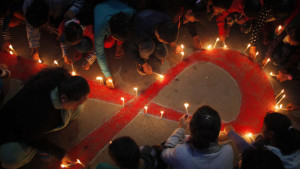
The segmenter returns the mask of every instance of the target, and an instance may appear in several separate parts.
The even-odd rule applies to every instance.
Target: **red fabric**
[[[232,4],[230,8],[224,12],[218,15],[216,21],[219,28],[219,36],[225,35],[226,33],[225,24],[225,20],[227,16],[231,13],[238,12],[238,13],[242,13],[244,12],[243,9],[243,0],[233,0]]]
[[[112,48],[115,43],[117,43],[117,45],[120,45],[124,43],[121,41],[115,40],[111,35],[105,39],[104,42],[104,48]]]
[[[293,11],[289,17],[284,21],[284,25],[287,26],[300,12],[300,0],[296,0],[295,5],[295,9],[294,7]]]

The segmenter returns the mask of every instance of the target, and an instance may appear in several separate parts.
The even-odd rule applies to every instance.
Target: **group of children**
[[[221,127],[221,120],[218,112],[208,105],[200,106],[191,116],[184,114],[179,120],[179,126],[165,142],[155,145],[144,145],[139,147],[132,137],[125,136],[116,138],[110,142],[108,147],[109,155],[116,164],[99,163],[94,169],[165,169],[169,167],[173,169],[231,169],[235,168],[246,169],[300,169],[300,132],[296,129],[292,127],[292,123],[286,115],[274,112],[267,113],[263,121],[262,134],[258,136],[252,144],[250,144],[235,132],[233,127],[229,125],[224,127],[224,132],[232,143],[228,142],[220,143],[219,139]],[[0,163],[3,168],[8,169],[17,169],[27,164],[35,157],[49,162],[56,158],[60,160],[62,165],[68,165],[74,163],[65,149],[52,142],[47,139],[47,134],[64,129],[70,122],[78,117],[83,111],[83,106],[87,99],[90,92],[89,86],[86,80],[80,76],[72,76],[65,68],[46,68],[38,73],[29,80],[20,91],[2,107],[0,115]],[[236,154],[232,145],[235,145],[242,156],[238,167],[235,159]]]
[[[262,42],[266,45],[271,43],[275,33],[279,36],[267,53],[268,57],[275,57],[274,62],[284,68],[280,72],[287,76],[280,76],[281,82],[287,77],[299,75],[299,25],[297,19],[300,9],[300,0],[180,0],[152,0],[94,0],[90,1],[80,0],[2,0],[0,18],[2,27],[3,41],[2,50],[8,51],[11,42],[9,28],[25,22],[29,46],[32,50],[32,56],[34,60],[40,60],[39,48],[40,44],[40,30],[45,29],[57,35],[62,49],[62,56],[66,64],[72,64],[73,60],[84,58],[82,67],[87,71],[96,59],[105,78],[107,87],[113,87],[113,78],[107,64],[105,52],[105,48],[110,48],[115,45],[116,50],[115,57],[119,58],[123,56],[136,58],[138,72],[143,75],[152,74],[152,66],[146,61],[153,56],[163,63],[170,48],[179,54],[183,51],[177,43],[178,32],[184,24],[187,28],[189,33],[193,39],[193,47],[198,50],[203,48],[202,41],[197,32],[202,28],[194,23],[198,22],[204,24],[210,21],[215,21],[219,29],[219,39],[224,42],[229,35],[231,27],[236,23],[240,26],[241,31],[249,34],[249,40],[251,44],[249,55],[252,60],[256,58],[256,44]],[[76,52],[73,56],[69,51],[72,47]],[[83,55],[77,53],[85,53]]]

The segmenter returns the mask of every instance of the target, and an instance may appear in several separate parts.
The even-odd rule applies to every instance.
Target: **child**
[[[63,57],[66,64],[72,64],[72,59],[70,59],[70,57],[68,53],[68,48],[74,46],[76,50],[80,53],[86,53],[89,55],[88,56],[84,58],[83,68],[88,71],[90,67],[96,59],[95,51],[94,46],[94,39],[93,26],[89,25],[85,27],[81,25],[79,20],[75,19],[71,20],[62,22],[59,27],[59,31],[61,35],[59,38],[61,45]]]
[[[111,88],[114,88],[112,76],[109,70],[105,56],[105,52],[104,50],[105,46],[108,47],[112,47],[116,40],[119,41],[123,41],[127,38],[129,31],[129,23],[130,19],[135,13],[134,9],[128,6],[122,2],[118,0],[108,0],[98,4],[94,9],[94,28],[95,46],[95,50],[99,66],[106,79],[106,85]],[[116,50],[116,54],[119,59],[122,54],[122,45],[121,47],[122,42],[117,42]],[[110,45],[106,46],[105,42],[106,40],[111,41]]]
[[[128,56],[136,58],[137,63],[137,67],[138,71],[141,75],[152,74],[152,68],[146,61],[153,55],[163,63],[164,60],[168,53],[168,50],[166,44],[170,44],[176,41],[178,36],[178,25],[172,22],[170,17],[162,13],[152,10],[145,10],[136,15],[133,24],[133,31],[132,36],[128,43],[128,48],[126,51]]]
[[[70,19],[74,18],[76,14],[78,14],[85,0],[25,0],[23,6],[23,11],[25,15],[26,21],[26,27],[27,37],[29,42],[29,46],[32,50],[31,54],[34,60],[40,60],[39,54],[40,40],[40,28],[48,22],[50,18],[52,23],[56,29],[63,19]]]

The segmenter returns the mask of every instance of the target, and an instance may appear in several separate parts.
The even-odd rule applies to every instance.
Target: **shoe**
[[[142,65],[137,63],[136,66],[137,67],[137,71],[139,74],[144,76],[147,75],[144,71]]]

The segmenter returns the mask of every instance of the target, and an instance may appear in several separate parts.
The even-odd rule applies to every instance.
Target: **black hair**
[[[292,25],[288,27],[286,31],[287,31],[287,33],[293,41],[298,42],[296,43],[300,43],[300,24],[295,24],[297,25]]]
[[[284,155],[290,154],[300,149],[300,132],[297,130],[291,127],[291,122],[289,118],[285,115],[278,113],[272,112],[274,113],[269,113],[265,116],[264,120],[264,124],[267,132],[269,131],[273,131],[274,135],[273,136],[273,142],[275,147],[279,148]]]
[[[64,30],[64,34],[67,41],[72,43],[77,42],[78,42],[82,39],[83,35],[83,30],[80,24],[74,23],[76,22],[72,22],[66,26]]]
[[[33,0],[32,4],[29,6],[25,14],[25,17],[29,24],[34,27],[40,27],[48,22],[49,18],[49,8],[47,5],[44,0]]]
[[[282,162],[279,157],[269,150],[268,150],[264,148],[252,148],[245,150],[242,154],[242,161],[241,168],[239,169],[284,169],[284,166]]]
[[[199,108],[198,109],[194,114],[190,122],[191,137],[190,142],[191,146],[196,148],[199,149],[205,149],[209,147],[211,142],[212,143],[216,142],[219,135],[219,133],[221,126],[221,120],[219,115],[218,112],[209,106],[206,105]]]
[[[273,12],[276,19],[283,19],[289,16],[293,10],[290,9],[294,9],[295,0],[271,0],[271,1],[273,8],[274,12]]]
[[[7,0],[1,0],[0,7],[0,17],[4,17],[7,12],[8,12],[9,8],[9,1]]]
[[[110,31],[112,36],[121,41],[123,41],[129,36],[130,28],[130,19],[125,13],[121,12],[118,12],[120,13],[114,15],[109,21],[109,25]]]
[[[138,168],[138,166],[140,155],[140,151],[138,146],[134,140],[131,137],[125,136],[121,137],[120,137],[112,141],[108,148],[110,157],[113,159],[120,168],[134,168],[132,169]]]
[[[89,94],[90,92],[89,84],[88,84],[87,80],[80,76],[71,76],[65,80],[59,85],[58,90],[60,95],[65,94],[69,100],[74,101],[78,101],[83,97]]]
[[[213,6],[219,7],[227,10],[228,9],[230,8],[233,0],[212,0]]]
[[[188,8],[188,10],[191,10],[192,12],[192,17],[193,15],[195,19],[200,20],[206,18],[207,18],[207,1],[203,0],[201,1],[197,4],[195,4]]]
[[[262,8],[262,4],[261,4],[260,0],[245,0],[244,3],[244,10],[245,14],[247,17],[256,18],[259,16],[259,12],[260,12]]]
[[[178,35],[178,26],[177,24],[172,22],[173,21],[164,21],[164,22],[157,24],[156,29],[158,34],[161,39],[168,43],[172,43],[176,41],[177,41]]]

